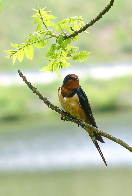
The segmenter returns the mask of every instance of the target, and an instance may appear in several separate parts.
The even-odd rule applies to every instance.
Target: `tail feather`
[[[100,135],[94,131],[94,135],[96,139],[97,140],[101,142],[101,143],[105,143],[102,137],[100,136],[102,135]]]
[[[92,140],[100,155],[106,166],[107,166],[107,164],[103,154],[97,141],[95,136],[92,137],[90,136]]]

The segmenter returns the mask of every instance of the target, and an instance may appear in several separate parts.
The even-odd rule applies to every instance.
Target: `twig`
[[[110,10],[110,9],[113,5],[114,4],[114,0],[111,0],[109,4],[105,7],[106,8],[102,10],[96,18],[92,20],[88,23],[79,29],[79,30],[73,32],[75,33],[68,35],[66,35],[65,34],[64,39],[68,39],[76,36],[80,33],[84,31],[91,26],[101,18],[102,18],[103,15]]]
[[[48,30],[48,29],[45,23],[41,14],[40,8],[39,11],[40,17],[42,21],[44,26],[45,26],[46,30]]]
[[[107,133],[103,132],[103,131],[98,129],[98,128],[93,127],[93,126],[83,122],[80,120],[73,117],[63,110],[62,110],[57,106],[54,105],[38,91],[37,88],[36,88],[29,82],[28,82],[26,78],[20,70],[18,70],[19,75],[27,85],[33,92],[34,93],[38,96],[39,96],[39,97],[47,106],[61,115],[65,117],[63,118],[68,121],[70,121],[76,123],[76,124],[81,126],[83,128],[88,132],[88,130],[93,130],[98,133],[102,136],[103,136],[119,144],[130,151],[131,153],[132,151],[132,147],[131,147],[123,141]]]

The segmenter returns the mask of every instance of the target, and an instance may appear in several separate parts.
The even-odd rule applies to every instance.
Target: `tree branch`
[[[61,115],[65,117],[63,118],[68,121],[70,121],[76,123],[76,124],[81,126],[83,128],[88,132],[88,130],[92,131],[93,130],[98,133],[102,136],[103,136],[119,144],[130,151],[131,153],[132,151],[132,147],[131,147],[123,141],[107,133],[103,132],[103,131],[98,129],[98,128],[93,127],[93,126],[83,122],[80,120],[73,117],[63,110],[62,110],[57,106],[54,105],[38,91],[37,88],[36,88],[29,82],[28,82],[26,78],[20,70],[18,70],[19,75],[27,85],[33,92],[34,93],[38,96],[39,96],[39,97],[47,106]]]
[[[109,4],[105,7],[106,8],[102,10],[96,18],[92,20],[88,23],[79,29],[79,30],[73,32],[75,33],[68,35],[66,35],[65,34],[64,39],[68,39],[76,36],[80,33],[84,31],[91,26],[101,18],[102,18],[103,15],[110,10],[110,9],[113,5],[114,4],[114,0],[111,0]]]

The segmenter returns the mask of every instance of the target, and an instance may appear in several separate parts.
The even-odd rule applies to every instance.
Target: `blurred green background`
[[[81,2],[77,0],[70,1],[58,0],[19,1],[15,0],[12,2],[8,0],[4,0],[2,6],[2,12],[0,16],[0,22],[1,26],[0,31],[1,38],[0,51],[0,78],[3,78],[3,83],[0,79],[0,142],[0,195],[6,196],[25,195],[31,196],[52,195],[64,195],[68,196],[91,195],[112,195],[116,196],[127,195],[132,195],[131,179],[132,181],[131,153],[116,144],[107,140],[101,146],[103,152],[109,167],[105,167],[95,148],[86,134],[82,129],[70,123],[60,121],[60,116],[46,107],[31,91],[26,85],[19,85],[20,77],[16,83],[7,82],[10,77],[14,78],[18,68],[25,73],[37,72],[49,62],[44,57],[48,48],[42,50],[36,49],[34,59],[31,61],[25,58],[22,63],[17,61],[13,67],[12,60],[6,60],[4,50],[12,49],[9,43],[20,43],[25,42],[25,36],[35,31],[36,28],[31,17],[35,12],[31,8],[45,7],[52,12],[53,15],[57,16],[57,21],[72,16],[79,15],[83,15],[86,23],[97,16],[99,13],[109,2],[108,0],[82,0]],[[73,66],[72,72],[77,69],[86,68],[90,66],[95,67],[121,65],[131,66],[132,58],[132,15],[131,13],[132,1],[116,0],[110,11],[103,16],[101,20],[88,29],[89,34],[85,34],[80,35],[80,41],[73,44],[79,46],[81,50],[92,52],[85,64],[72,62]],[[132,146],[131,138],[132,122],[132,74],[117,76],[105,79],[90,77],[80,78],[80,82],[90,101],[95,118],[100,129],[113,135],[125,141]],[[55,104],[60,106],[58,99],[57,92],[58,87],[62,84],[62,78],[58,78],[54,82],[50,82],[45,84],[37,83],[34,79],[31,83],[46,97]],[[76,156],[80,162],[81,158],[74,153],[73,145],[81,155],[84,151],[80,150],[84,143],[84,149],[87,145],[87,154],[82,157],[85,163],[76,167],[77,163],[72,164],[72,158],[68,156],[68,152],[73,150],[73,157]],[[61,148],[63,154],[67,157],[66,161],[63,156],[59,159],[49,157],[48,160],[42,160],[46,153],[50,155],[51,151],[61,154]],[[51,169],[45,169],[43,163],[57,162],[57,159],[61,167],[54,168],[55,163]],[[71,160],[70,165],[66,168],[62,166],[67,160]],[[42,159],[38,163],[36,158],[39,152]],[[85,160],[85,156],[89,156],[90,152],[89,162]],[[45,146],[45,142],[53,144],[50,146]],[[8,79],[5,82],[3,75]],[[59,143],[59,147],[55,146]],[[65,69],[63,73],[65,76]]]

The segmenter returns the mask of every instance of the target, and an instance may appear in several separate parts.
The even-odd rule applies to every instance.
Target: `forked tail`
[[[98,151],[106,166],[107,166],[107,164],[102,152],[98,143],[95,137],[92,137],[90,136],[92,140]]]

